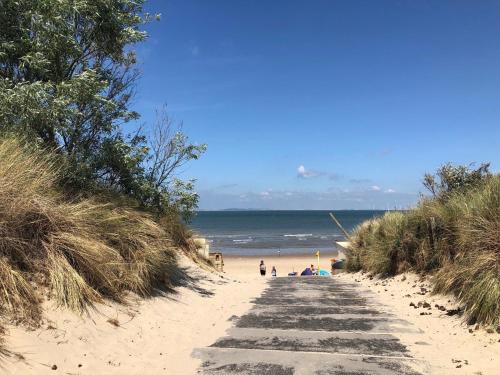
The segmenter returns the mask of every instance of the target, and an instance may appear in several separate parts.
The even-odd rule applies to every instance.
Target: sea
[[[383,215],[385,211],[377,210],[339,210],[335,211],[305,210],[272,211],[252,210],[229,210],[225,211],[200,211],[192,222],[191,227],[210,242],[210,251],[221,251],[226,255],[249,256],[261,256],[301,254],[307,254],[317,250],[336,250],[335,241],[345,240],[345,236],[329,216],[329,212],[333,213],[345,229],[349,232],[365,220]]]

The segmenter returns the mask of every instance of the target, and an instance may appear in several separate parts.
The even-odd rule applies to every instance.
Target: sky
[[[490,161],[495,172],[500,164],[500,1],[452,1],[398,0],[391,1],[275,0],[271,1],[231,0],[150,0],[145,8],[152,13],[161,13],[161,21],[147,24],[148,40],[136,47],[142,75],[134,101],[134,108],[141,113],[146,129],[154,120],[155,110],[166,104],[170,115],[183,124],[183,130],[193,143],[207,143],[208,149],[203,157],[183,168],[180,178],[195,178],[201,209],[247,208],[268,209],[380,209],[405,208],[415,204],[424,190],[421,183],[423,174],[435,170],[444,163],[468,164]]]

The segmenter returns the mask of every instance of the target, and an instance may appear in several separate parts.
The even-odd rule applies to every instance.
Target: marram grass
[[[37,152],[26,148],[14,139],[0,140],[0,314],[5,318],[35,324],[39,321],[42,301],[47,297],[59,304],[81,313],[94,303],[106,298],[124,302],[127,292],[134,292],[144,296],[151,294],[155,289],[169,283],[172,276],[176,274],[176,247],[178,242],[189,243],[187,231],[178,233],[175,242],[171,239],[177,227],[171,225],[168,233],[152,216],[133,208],[124,207],[121,203],[104,203],[90,199],[69,200],[58,186],[58,176],[57,159],[44,152]]]
[[[456,193],[447,200],[423,199],[416,208],[405,212],[389,212],[380,218],[370,220],[357,227],[351,236],[352,248],[348,254],[347,267],[348,272],[362,270],[387,276],[410,270],[422,273],[432,273],[436,292],[453,293],[464,306],[467,319],[488,325],[500,325],[500,175],[497,174],[488,179],[484,184],[465,193]]]

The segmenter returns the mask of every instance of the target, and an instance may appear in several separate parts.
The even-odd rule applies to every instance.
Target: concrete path
[[[360,292],[356,285],[325,277],[277,278],[271,281],[262,295],[254,301],[255,305],[249,313],[235,320],[235,326],[228,331],[228,335],[218,340],[208,348],[199,349],[194,353],[204,361],[198,373],[210,375],[222,374],[255,375],[301,375],[309,374],[362,375],[367,374],[402,375],[418,375],[424,372],[422,364],[412,358],[404,345],[399,341],[398,336],[419,333],[416,329],[408,323],[382,311],[369,292]]]

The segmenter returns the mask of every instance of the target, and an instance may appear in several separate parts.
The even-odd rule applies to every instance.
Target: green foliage
[[[423,184],[434,196],[442,199],[446,199],[448,195],[456,191],[466,191],[481,184],[492,175],[489,170],[490,164],[488,163],[483,163],[476,169],[471,168],[472,164],[468,166],[453,166],[452,164],[448,163],[439,168],[435,174],[425,174],[424,177]]]
[[[126,46],[145,39],[145,33],[138,29],[141,22],[142,1],[122,0],[118,1],[100,0],[95,1],[45,0],[36,1],[24,0],[5,0],[0,3],[0,73],[1,87],[0,106],[3,110],[0,119],[0,128],[13,127],[29,134],[39,137],[49,144],[64,148],[67,152],[87,156],[123,122],[136,118],[137,114],[128,110],[127,105],[132,93],[132,84],[136,77],[132,69],[135,59],[133,52],[125,53]]]
[[[136,58],[131,48],[136,43],[145,40],[147,34],[139,29],[143,23],[159,19],[159,15],[142,14],[144,0],[2,0],[0,4],[0,133],[19,134],[35,143],[50,147],[66,157],[65,186],[88,193],[104,187],[137,199],[144,206],[162,215],[167,209],[180,210],[187,219],[196,207],[198,198],[193,189],[192,181],[180,182],[174,179],[175,170],[185,162],[198,158],[207,147],[190,144],[182,131],[162,139],[161,147],[170,149],[169,157],[173,167],[166,177],[150,166],[158,150],[151,149],[145,136],[139,133],[131,136],[123,135],[122,124],[138,119],[139,114],[129,109],[129,102],[133,95],[138,72],[135,68]],[[179,158],[183,163],[175,163]]]
[[[189,161],[200,157],[207,146],[191,144],[181,131],[159,139],[147,139],[139,130],[134,134],[125,134],[123,125],[140,117],[129,108],[138,75],[133,45],[146,39],[146,32],[139,30],[143,23],[160,19],[159,15],[142,14],[144,0],[0,0],[0,315],[36,324],[41,314],[41,293],[48,290],[55,302],[80,312],[103,297],[123,301],[128,291],[149,296],[157,286],[167,286],[179,273],[175,259],[178,246],[193,257],[195,246],[179,216],[189,219],[199,200],[192,181],[180,181],[176,176],[179,167]],[[0,336],[0,355],[4,352]],[[159,146],[155,149],[150,146],[151,141]],[[138,210],[138,204],[150,211]]]
[[[140,179],[142,189],[140,194],[137,198],[143,205],[154,208],[158,214],[166,214],[167,210],[172,210],[178,212],[186,222],[191,219],[198,202],[198,195],[194,189],[194,180],[181,181],[175,173],[189,161],[199,159],[206,150],[206,144],[196,145],[190,143],[188,138],[182,131],[182,123],[177,123],[168,115],[166,105],[156,112],[157,118],[152,130],[152,135],[148,144],[148,152],[145,171]]]
[[[437,197],[423,199],[416,208],[405,212],[388,212],[383,217],[366,222],[355,229],[351,238],[352,248],[348,254],[347,269],[351,271],[363,270],[384,275],[393,275],[410,269],[422,273],[435,272],[434,282],[436,291],[455,294],[464,304],[469,321],[476,321],[487,324],[499,324],[500,317],[500,175],[490,175],[485,168],[468,173],[466,167],[457,167],[458,174],[448,172],[448,168],[442,168],[446,190],[436,190]]]

